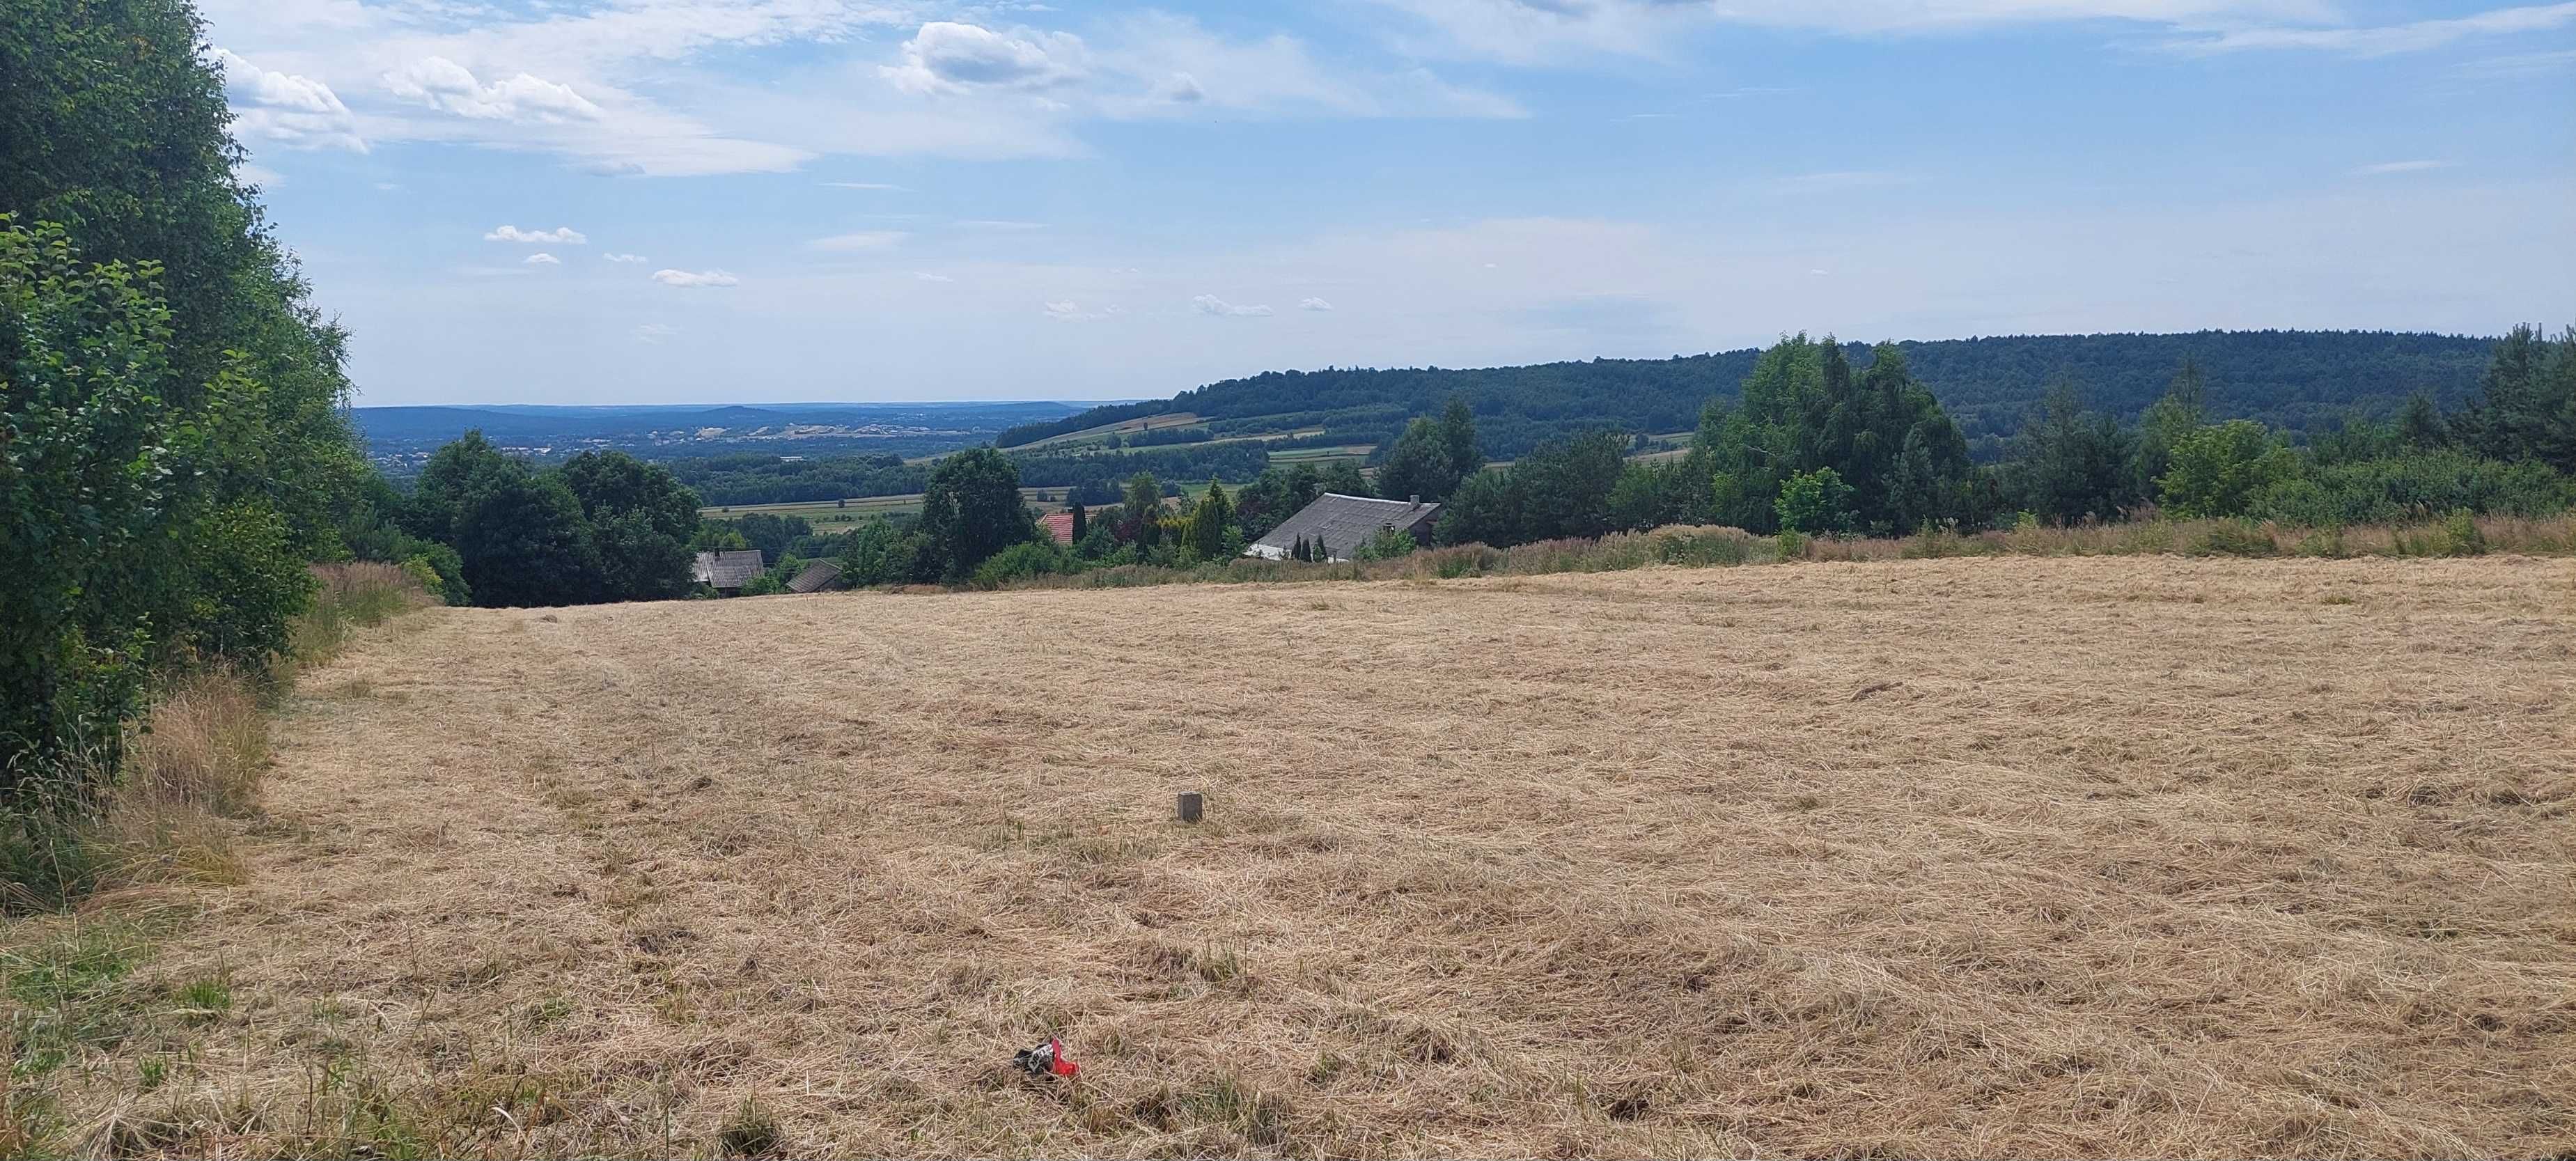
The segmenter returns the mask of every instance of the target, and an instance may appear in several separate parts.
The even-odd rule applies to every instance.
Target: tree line
[[[2092,407],[2133,423],[2160,395],[2175,366],[2194,360],[2213,378],[2212,414],[2253,420],[2302,435],[2335,429],[2354,406],[2384,419],[2420,391],[2448,409],[2464,402],[2476,386],[2490,340],[2459,336],[2378,332],[2214,331],[2171,335],[2012,336],[1896,343],[1912,374],[1940,400],[1978,462],[1996,462],[2010,455],[2009,442],[2054,382],[2065,378],[2085,384]],[[1543,442],[1567,439],[1599,426],[1653,434],[1690,430],[1707,400],[1734,399],[1766,352],[1743,350],[1659,360],[1596,360],[1501,368],[1342,368],[1276,372],[1204,385],[1171,398],[1097,408],[1065,419],[1008,428],[995,441],[1005,449],[1122,420],[1179,412],[1196,413],[1213,437],[1325,427],[1334,442],[1382,443],[1399,435],[1412,417],[1435,412],[1452,396],[1464,401],[1479,421],[1488,455],[1512,460]],[[1874,348],[1844,343],[1844,359],[1863,365]]]
[[[15,824],[42,809],[29,798],[44,787],[89,789],[114,768],[127,728],[156,683],[208,667],[262,671],[287,647],[290,622],[316,591],[307,563],[346,554],[337,527],[368,476],[346,418],[345,335],[314,308],[296,264],[271,231],[254,190],[240,182],[221,79],[204,58],[193,11],[175,0],[99,6],[66,0],[11,0],[0,50],[0,358],[0,552],[12,574],[0,610],[0,800],[13,824],[0,843],[31,841]]]

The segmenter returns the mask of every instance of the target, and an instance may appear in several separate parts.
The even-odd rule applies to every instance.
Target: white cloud
[[[1302,300],[1299,308],[1306,311],[1327,312],[1336,309],[1331,302],[1319,297],[1309,297]]]
[[[917,280],[934,283],[952,283],[956,280],[949,276],[923,271],[915,271],[914,276]]]
[[[673,269],[662,269],[654,272],[651,276],[653,280],[667,286],[682,288],[730,288],[738,285],[739,279],[730,273],[720,270],[696,272]]]
[[[679,333],[679,328],[659,323],[645,323],[634,327],[633,335],[640,342],[656,345]]]
[[[233,107],[235,132],[242,137],[275,141],[291,148],[343,148],[364,154],[369,148],[357,131],[353,114],[329,85],[310,77],[262,69],[242,57],[223,48],[215,48],[214,61],[223,72],[228,103]]]
[[[587,244],[586,235],[567,226],[549,230],[526,231],[509,224],[503,224],[484,234],[484,240],[533,244]]]
[[[526,123],[555,123],[599,120],[604,116],[602,109],[567,86],[523,73],[485,85],[470,70],[445,57],[432,55],[381,75],[386,89],[398,98],[468,118]]]
[[[882,66],[879,73],[901,91],[919,94],[961,93],[978,88],[1040,89],[1072,81],[1082,75],[1083,43],[1070,33],[1026,32],[1006,35],[974,24],[935,21],[923,24],[903,47],[901,65]]]
[[[282,174],[267,167],[246,161],[236,165],[234,172],[237,181],[265,189],[272,189],[282,184],[285,180]]]
[[[1273,314],[1271,308],[1265,305],[1241,305],[1229,303],[1213,295],[1203,294],[1192,297],[1191,303],[1199,313],[1222,317],[1259,317]]]
[[[1073,301],[1049,301],[1044,304],[1043,313],[1051,320],[1065,322],[1079,322],[1096,321],[1124,314],[1123,308],[1113,304],[1099,310],[1086,310]]]
[[[551,266],[560,264],[559,260],[549,253],[539,252],[528,256],[522,261],[528,265],[540,265]]]
[[[1208,94],[1191,73],[1183,71],[1174,73],[1154,90],[1154,95],[1160,99],[1176,103],[1193,104],[1204,102]]]
[[[2352,173],[2358,176],[2379,176],[2436,170],[2449,167],[2452,163],[2442,160],[2419,159],[2378,163],[2355,168]]]
[[[619,252],[610,252],[602,255],[605,260],[613,263],[628,264],[640,264],[648,261],[644,255]]]
[[[863,231],[815,239],[808,243],[812,249],[833,252],[853,252],[885,249],[897,245],[910,236],[906,231],[880,230],[876,231]]]
[[[2576,23],[2576,2],[2496,9],[2463,17],[2359,28],[2347,27],[2310,28],[2267,26],[2237,28],[2172,42],[2168,47],[2184,52],[2201,54],[2270,49],[2331,51],[2360,57],[2376,57],[2431,50],[2472,38],[2541,32]]]

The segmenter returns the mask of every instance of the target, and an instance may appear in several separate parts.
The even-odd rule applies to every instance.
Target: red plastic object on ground
[[[1064,1056],[1060,1039],[1051,1037],[1045,1045],[1022,1050],[1015,1056],[1015,1063],[1032,1075],[1051,1075],[1070,1078],[1078,1073],[1079,1065]]]

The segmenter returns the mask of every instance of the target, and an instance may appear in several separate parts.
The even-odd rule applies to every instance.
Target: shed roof
[[[808,565],[787,583],[787,588],[794,593],[812,593],[825,588],[840,576],[842,569],[836,562],[818,560]]]
[[[719,589],[739,589],[764,570],[765,562],[762,552],[755,550],[698,552],[693,568],[693,579]]]
[[[1311,543],[1321,539],[1332,559],[1346,559],[1382,528],[1393,528],[1421,538],[1426,536],[1442,505],[1402,500],[1381,500],[1328,492],[1286,520],[1247,549],[1247,554],[1278,558],[1286,555],[1300,537]]]
[[[1069,545],[1074,542],[1072,525],[1073,519],[1071,512],[1067,511],[1048,513],[1040,517],[1040,523],[1045,530],[1058,544]]]

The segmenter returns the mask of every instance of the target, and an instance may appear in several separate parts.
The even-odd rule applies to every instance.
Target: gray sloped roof
[[[1441,505],[1400,500],[1383,500],[1328,493],[1293,515],[1246,550],[1249,555],[1284,556],[1298,539],[1321,540],[1334,559],[1346,559],[1382,528],[1389,527],[1415,535],[1419,539],[1428,535]]]
[[[758,549],[740,551],[700,552],[696,554],[693,572],[694,579],[718,589],[741,588],[765,569],[763,554]]]
[[[815,561],[807,566],[788,582],[786,587],[793,593],[812,593],[824,588],[838,578],[842,571],[839,565],[830,561]]]

